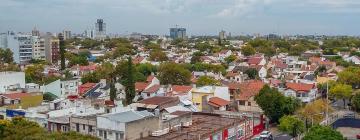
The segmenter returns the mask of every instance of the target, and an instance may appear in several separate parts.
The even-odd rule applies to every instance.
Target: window
[[[90,124],[88,127],[88,132],[92,132],[92,126]]]
[[[64,126],[62,126],[62,131],[65,132],[67,132],[67,126],[62,125]]]
[[[248,106],[251,106],[251,102],[248,102]]]
[[[239,103],[239,105],[245,105],[245,101],[240,100]]]
[[[76,131],[79,132],[79,125],[80,124],[76,123]]]
[[[116,140],[119,140],[119,134],[120,133],[116,132],[116,138],[115,136]]]
[[[108,132],[104,131],[104,139],[107,139],[107,133]]]
[[[99,130],[99,136],[102,137],[103,135],[103,131],[101,130]]]
[[[85,124],[83,124],[83,130],[85,130]]]

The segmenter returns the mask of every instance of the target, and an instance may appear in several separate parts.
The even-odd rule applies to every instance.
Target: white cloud
[[[271,3],[273,1],[271,0],[234,0],[233,3],[234,4],[229,5],[225,8],[221,10],[213,16],[218,17],[229,17],[240,16],[248,14],[252,12],[257,9],[258,11],[262,7]]]

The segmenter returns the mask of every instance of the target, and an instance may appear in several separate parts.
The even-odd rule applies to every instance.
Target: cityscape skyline
[[[132,0],[134,1],[117,0],[97,1],[93,0],[79,1],[61,0],[52,1],[36,0],[32,1],[22,0],[5,0],[0,7],[0,12],[5,14],[0,14],[0,31],[5,32],[9,30],[20,32],[29,32],[36,26],[41,32],[61,32],[64,30],[70,30],[74,33],[81,33],[90,28],[94,28],[94,22],[99,18],[103,19],[107,24],[108,33],[128,34],[134,32],[149,34],[168,35],[168,29],[177,25],[186,28],[189,35],[217,35],[219,31],[224,30],[230,32],[234,35],[259,33],[263,34],[274,33],[287,35],[302,34],[348,35],[359,35],[360,29],[356,26],[360,24],[359,12],[360,14],[360,2],[355,0],[324,0],[316,1],[305,0],[298,4],[299,0],[231,0],[227,1],[213,0],[194,0],[190,1],[178,0],[168,0],[164,1],[156,0]]]

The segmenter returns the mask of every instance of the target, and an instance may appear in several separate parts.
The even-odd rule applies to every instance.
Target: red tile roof
[[[179,93],[185,93],[189,92],[192,88],[192,86],[188,86],[178,85],[173,85],[172,87],[172,91]]]
[[[239,87],[240,91],[240,93],[238,97],[237,96],[237,100],[248,100],[249,98],[254,96],[258,94],[261,89],[262,89],[265,84],[264,82],[257,80],[251,80],[253,81],[244,82],[246,83],[241,83]]]
[[[276,59],[271,62],[273,63],[275,68],[279,68],[284,69],[288,67],[287,64],[283,63],[283,61],[281,60]]]
[[[141,91],[145,90],[146,87],[148,87],[149,83],[141,82],[137,82],[136,81],[135,86],[136,91]]]
[[[147,104],[156,105],[161,105],[171,102],[175,102],[179,100],[178,97],[172,97],[160,96],[157,96],[149,98],[139,101],[139,103]]]
[[[311,63],[317,63],[317,64],[322,61],[320,57],[310,57],[309,60]]]
[[[114,101],[109,100],[105,100],[105,105],[108,106],[115,106],[115,105]]]
[[[230,71],[230,73],[229,71],[226,75],[226,77],[234,77],[240,74],[238,74],[238,73]]]
[[[316,87],[314,86],[316,85],[312,84],[296,83],[286,83],[286,87],[289,89],[295,90],[296,92],[303,91],[307,92]]]
[[[209,105],[215,106],[216,107],[220,107],[225,106],[229,104],[230,104],[230,102],[221,98],[217,97],[211,97],[209,100]]]
[[[135,64],[139,64],[139,63],[146,58],[143,57],[138,57],[134,58],[132,62]]]
[[[79,86],[79,95],[81,96],[94,87],[95,87],[96,83],[86,83],[84,84]]]
[[[259,57],[252,57],[248,59],[247,63],[250,65],[258,65],[261,61],[263,58]]]
[[[86,66],[80,66],[79,70],[80,68],[80,71],[92,71],[96,70],[97,66],[95,65],[90,65]]]
[[[9,94],[4,94],[0,95],[6,98],[13,99],[20,99],[21,98],[30,96],[30,94],[26,93],[11,93]]]
[[[143,92],[148,93],[153,93],[159,90],[160,89],[160,85],[154,85],[150,87],[143,91]]]

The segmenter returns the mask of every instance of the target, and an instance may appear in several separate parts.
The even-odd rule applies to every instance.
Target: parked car
[[[272,140],[273,138],[273,137],[270,131],[264,131],[260,133],[260,139],[265,140]]]

